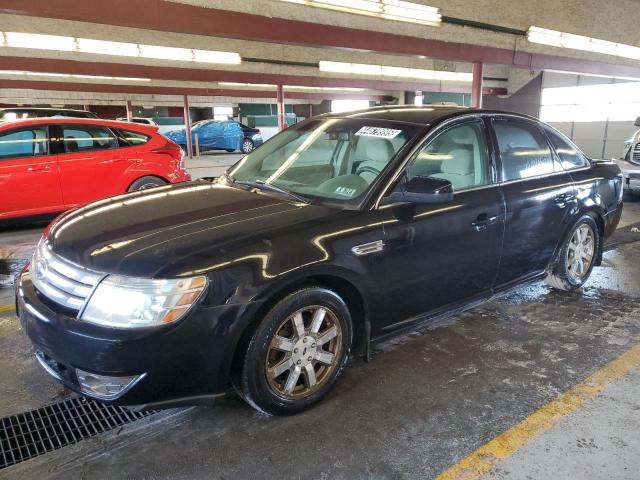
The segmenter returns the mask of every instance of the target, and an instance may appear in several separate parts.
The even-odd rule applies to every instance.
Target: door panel
[[[242,141],[244,138],[244,134],[240,126],[237,122],[226,122],[224,125],[224,143],[221,148],[228,149],[238,149],[241,147]]]
[[[36,127],[17,129],[0,134],[0,218],[6,217],[34,215],[44,213],[60,211],[64,209],[61,192],[56,155],[49,155],[48,129],[45,125]]]
[[[108,129],[103,127],[74,124],[60,127],[62,143],[59,158],[60,177],[64,201],[68,208],[124,192],[121,186],[123,173],[138,160],[135,148],[118,148],[118,143],[114,134]]]
[[[457,193],[453,203],[437,205],[419,205],[390,207],[382,210],[385,233],[385,253],[387,260],[386,286],[387,324],[394,324],[473,296],[489,293],[497,272],[503,231],[503,205],[499,187],[492,186],[487,188]]]
[[[551,260],[554,251],[570,217],[570,212],[575,203],[575,189],[571,177],[553,157],[549,144],[537,124],[531,121],[509,118],[493,118],[492,124],[500,160],[503,182],[502,189],[506,206],[505,231],[501,264],[496,284],[501,285],[543,271]]]

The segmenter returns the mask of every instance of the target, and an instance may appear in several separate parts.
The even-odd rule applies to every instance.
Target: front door
[[[502,191],[504,195],[506,207],[505,232],[502,257],[497,285],[505,285],[542,272],[550,262],[562,231],[566,228],[572,206],[576,205],[575,188],[571,177],[554,158],[547,140],[536,123],[523,119],[511,117],[495,117],[492,122],[497,148],[501,160],[502,180]]]
[[[421,319],[425,314],[465,300],[490,294],[497,272],[502,241],[504,208],[499,186],[494,183],[484,122],[478,118],[448,126],[416,154],[407,167],[404,182],[416,176],[429,176],[450,180],[454,189],[454,199],[452,203],[434,204],[391,205],[380,207],[384,229],[384,251],[387,264],[385,280],[386,292],[385,325],[380,326],[384,332]]]
[[[0,218],[26,216],[59,211],[64,209],[60,186],[56,155],[50,154],[48,129],[47,125],[38,125],[13,129],[0,134]]]

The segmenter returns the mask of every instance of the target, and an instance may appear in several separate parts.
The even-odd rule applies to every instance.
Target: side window
[[[547,128],[546,132],[556,152],[562,163],[562,167],[566,170],[583,167],[587,164],[587,160],[581,152],[568,140],[562,137],[555,132]]]
[[[494,119],[493,125],[497,140],[502,163],[503,177],[504,181],[528,178],[551,173],[561,169],[555,165],[549,145],[539,129],[535,124],[516,120]]]
[[[118,141],[112,132],[106,128],[97,126],[81,125],[62,126],[64,147],[65,152],[70,153],[109,149],[118,148]]]
[[[129,145],[134,146],[146,144],[149,140],[151,138],[147,135],[140,133],[127,130],[121,130],[120,132],[128,144]]]
[[[47,128],[43,126],[0,134],[0,159],[21,158],[48,155],[48,137]]]
[[[416,176],[441,178],[451,182],[455,191],[457,191],[488,184],[489,178],[488,156],[484,126],[480,120],[453,127],[441,133],[419,152],[409,165],[406,172],[408,181]]]

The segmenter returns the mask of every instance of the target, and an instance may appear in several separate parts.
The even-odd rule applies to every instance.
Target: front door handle
[[[477,219],[472,223],[472,227],[477,231],[481,231],[486,230],[489,226],[494,224],[498,221],[499,217],[498,215],[489,217],[487,213],[483,213],[478,215]]]

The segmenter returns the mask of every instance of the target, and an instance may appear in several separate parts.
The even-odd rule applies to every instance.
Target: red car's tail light
[[[173,157],[176,161],[180,163],[181,167],[183,167],[183,159],[184,155],[182,150],[179,145],[173,142],[168,141],[166,144],[160,147],[153,149],[152,152],[155,153],[167,154]]]

